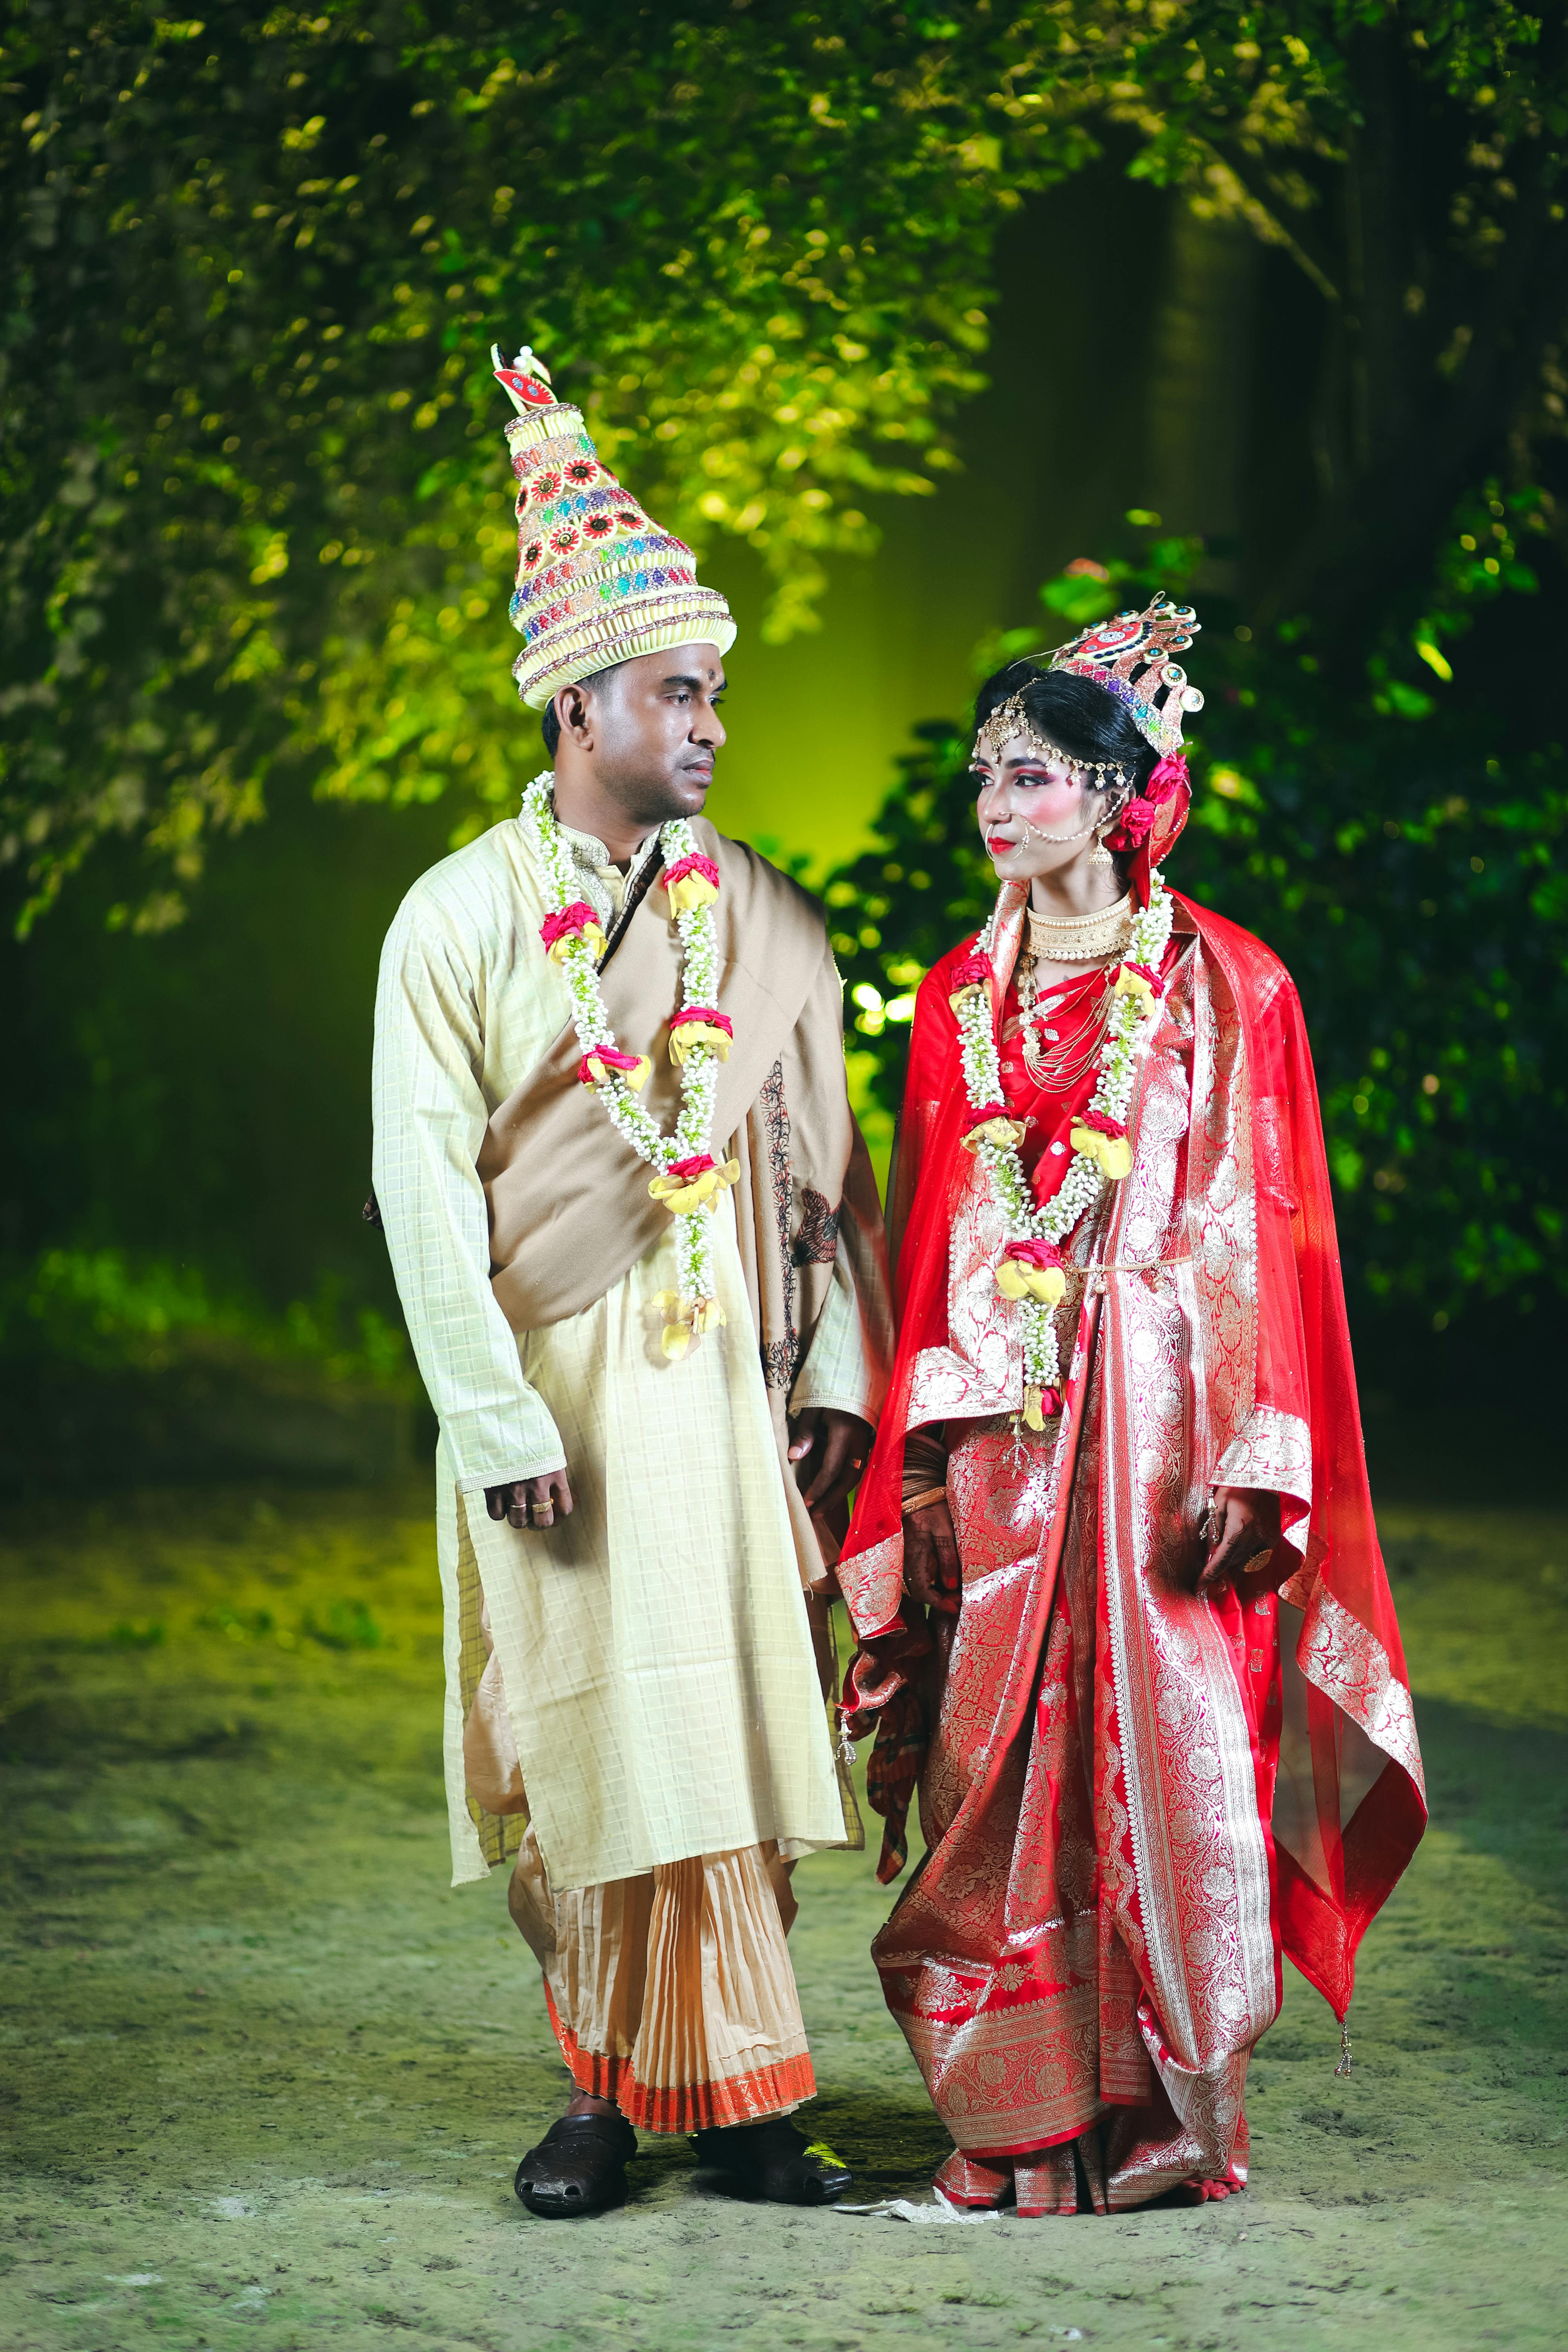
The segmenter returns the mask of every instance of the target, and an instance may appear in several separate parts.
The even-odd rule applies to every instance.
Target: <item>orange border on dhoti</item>
[[[779,2063],[716,2080],[673,2085],[649,2085],[637,2079],[629,2058],[584,2050],[561,2020],[547,1985],[545,1994],[551,2023],[576,2090],[614,2102],[632,2126],[655,2133],[678,2133],[750,2123],[785,2112],[816,2095],[815,2075],[809,2056],[805,2053]]]

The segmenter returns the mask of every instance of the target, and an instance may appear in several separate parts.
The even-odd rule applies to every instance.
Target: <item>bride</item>
[[[1357,1943],[1413,1853],[1426,1817],[1408,1682],[1368,1495],[1317,1097],[1300,1003],[1279,961],[1252,935],[1172,891],[1161,870],[1189,808],[1182,720],[1203,703],[1174,656],[1192,644],[1195,615],[1157,595],[1148,609],[1089,628],[1042,665],[1015,662],[981,690],[973,761],[977,824],[1000,884],[992,918],[929,972],[919,992],[890,1209],[901,1326],[895,1376],[838,1573],[861,1643],[846,1696],[852,1734],[877,1728],[870,1795],[888,1821],[880,1875],[898,1875],[916,1784],[927,1853],[872,1948],[886,1993],[956,2146],[936,2181],[950,2200],[1039,2214],[1125,2210],[1167,2192],[1223,2196],[1247,2178],[1244,2084],[1251,2049],[1279,2012],[1282,1948],[1345,2018]]]

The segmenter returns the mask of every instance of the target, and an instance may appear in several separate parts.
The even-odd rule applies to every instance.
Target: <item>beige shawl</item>
[[[719,1074],[713,1150],[742,1163],[735,1204],[741,1252],[781,1458],[788,1444],[788,1397],[831,1287],[841,1240],[860,1304],[868,1357],[880,1381],[889,1349],[888,1293],[879,1197],[868,1154],[847,1101],[842,1045],[842,991],[817,901],[751,849],[698,819],[691,829],[720,868],[718,1005],[734,1024],[731,1056]],[[581,1046],[570,1024],[490,1118],[478,1163],[489,1207],[492,1289],[514,1331],[540,1328],[584,1310],[624,1276],[660,1237],[669,1213],[649,1194],[650,1171],[577,1076]],[[680,1002],[680,946],[654,860],[637,877],[600,971],[605,1007],[621,1048],[651,1055],[655,1069],[643,1100],[667,1132],[678,1108],[679,1075],[668,1060],[669,1023]],[[810,1524],[787,1466],[785,1483],[806,1581],[820,1590],[835,1545]]]

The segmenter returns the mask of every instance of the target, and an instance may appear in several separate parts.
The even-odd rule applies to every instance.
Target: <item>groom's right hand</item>
[[[492,1520],[504,1520],[514,1528],[538,1531],[552,1527],[558,1516],[570,1516],[574,1507],[569,1483],[564,1469],[485,1489],[487,1510]]]
[[[946,1499],[939,1499],[903,1517],[905,1591],[916,1601],[944,1614],[957,1614],[960,1605],[961,1570],[956,1540]]]

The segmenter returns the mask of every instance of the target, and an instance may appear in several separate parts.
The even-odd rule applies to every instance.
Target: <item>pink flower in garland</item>
[[[711,1153],[701,1153],[670,1163],[668,1172],[685,1181],[690,1181],[706,1172],[718,1167],[719,1163]]]
[[[736,1183],[740,1171],[739,1160],[718,1161],[711,1153],[700,1153],[671,1163],[668,1171],[654,1178],[649,1187],[651,1196],[662,1202],[672,1215],[686,1215],[706,1204],[717,1192]]]
[[[608,1045],[593,1047],[579,1062],[577,1076],[582,1084],[592,1086],[618,1074],[634,1091],[640,1091],[651,1072],[652,1064],[647,1056],[627,1054]]]
[[[1061,1252],[1058,1244],[1045,1238],[1028,1237],[1009,1242],[1004,1252],[1005,1257],[1040,1270],[1060,1267],[1063,1263]]]
[[[1132,995],[1141,999],[1146,1011],[1152,1011],[1155,1003],[1165,992],[1165,982],[1159,973],[1147,964],[1130,961],[1120,966],[1114,982],[1114,992],[1119,995]]]
[[[580,939],[596,958],[603,953],[606,942],[605,931],[595,909],[587,902],[576,901],[561,909],[547,913],[540,928],[540,936],[552,960],[561,963],[572,943]]]

